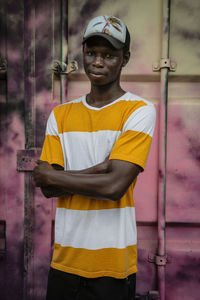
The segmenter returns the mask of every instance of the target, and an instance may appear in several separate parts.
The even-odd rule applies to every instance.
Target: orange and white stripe
[[[41,159],[53,164],[60,164],[67,170],[79,170],[88,168],[101,162],[110,154],[110,159],[121,159],[137,164],[144,168],[146,163],[155,125],[155,108],[151,103],[128,92],[115,101],[101,108],[92,107],[86,101],[86,96],[56,107],[52,112],[47,123],[46,134]],[[136,249],[137,239],[133,191],[136,180],[129,188],[124,196],[118,201],[108,201],[89,198],[79,195],[75,195],[58,198],[55,228],[55,243],[52,267],[68,272],[87,277],[112,276],[118,278],[123,278],[136,271],[137,253]]]

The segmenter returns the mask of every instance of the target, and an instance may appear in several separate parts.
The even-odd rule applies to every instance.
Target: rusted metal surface
[[[0,298],[4,300],[10,299],[14,299],[18,300],[22,299],[23,273],[23,181],[23,175],[16,172],[16,150],[22,147],[24,143],[23,116],[23,43],[22,35],[19,36],[16,32],[23,32],[23,22],[19,21],[23,19],[23,12],[21,8],[23,5],[23,1],[19,0],[18,3],[9,1],[0,1],[0,26],[1,30],[0,41],[0,52],[7,62],[6,74],[0,80],[1,89],[0,118],[0,162],[1,166],[0,171],[0,220],[4,221],[6,225],[5,239],[6,247],[6,252],[0,261]]]
[[[58,99],[53,99],[51,87],[52,81],[52,74],[49,67],[52,63],[54,58],[53,55],[57,56],[55,41],[60,38],[60,33],[55,26],[59,26],[58,18],[60,17],[60,2],[51,2],[45,1],[36,3],[30,0],[24,4],[24,19],[25,25],[24,40],[25,72],[24,84],[25,88],[25,133],[26,141],[24,150],[18,150],[17,164],[18,171],[25,171],[24,176],[25,181],[24,194],[24,277],[23,300],[27,300],[44,299],[51,251],[50,249],[51,239],[52,199],[45,203],[40,191],[35,189],[32,176],[32,171],[35,165],[35,161],[39,158],[44,137],[46,122],[51,110],[55,105],[60,103],[58,94]],[[58,38],[53,34],[58,34]],[[57,59],[61,58],[58,55]]]
[[[6,224],[6,231],[2,230],[1,247],[7,246],[0,259],[0,298],[4,300],[44,299],[53,238],[54,215],[56,200],[44,199],[39,190],[34,188],[31,171],[34,166],[34,161],[37,156],[32,149],[42,148],[46,121],[52,108],[56,105],[88,93],[90,87],[82,66],[82,57],[81,32],[90,18],[103,12],[116,15],[123,19],[127,24],[132,37],[131,58],[121,77],[123,88],[148,99],[155,104],[157,111],[157,124],[147,165],[145,172],[139,176],[134,195],[135,199],[138,230],[138,254],[137,299],[159,299],[157,269],[161,270],[159,285],[161,290],[165,290],[166,300],[199,300],[200,223],[199,219],[200,211],[199,192],[200,168],[199,159],[200,139],[198,134],[200,109],[199,100],[200,91],[199,82],[199,32],[198,1],[175,0],[171,2],[170,41],[170,55],[161,55],[162,9],[162,0],[136,1],[128,0],[125,4],[117,0],[114,7],[109,1],[69,1],[68,6],[66,1],[5,1],[0,2],[0,11],[2,26],[0,45],[1,55],[7,62],[7,72],[0,73],[1,149],[0,155],[1,163],[0,178],[1,182],[0,213],[0,220]],[[163,108],[166,102],[162,102],[160,107],[160,74],[152,70],[152,62],[161,62],[162,81],[167,79],[164,75],[169,71],[171,63],[167,56],[177,63],[176,72],[169,72],[169,87],[167,129],[167,170],[163,167],[165,159],[163,153],[166,129],[164,127],[166,116]],[[75,58],[80,69],[67,80],[64,74],[62,80],[50,70],[54,60],[63,61],[66,65]],[[165,221],[159,222],[160,233],[159,238],[160,254],[157,243],[158,236],[157,227],[158,216],[157,205],[157,198],[165,197],[166,211]],[[161,218],[165,211],[163,205],[158,207]],[[69,48],[66,44],[67,34],[69,38]],[[69,49],[69,59],[65,55]],[[69,18],[69,31],[66,25]],[[159,163],[161,166],[158,180]],[[163,182],[167,179],[165,188]],[[167,244],[163,243],[165,236]]]

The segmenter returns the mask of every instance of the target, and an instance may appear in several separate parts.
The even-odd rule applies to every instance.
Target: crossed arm
[[[78,194],[98,199],[118,201],[122,197],[127,190],[129,186],[135,179],[142,170],[140,166],[126,161],[118,160],[110,160],[106,159],[105,161],[97,165],[87,169],[79,171],[64,171],[62,167],[57,165],[51,165],[44,161],[38,161],[34,171],[34,178],[36,185],[40,187],[43,193],[47,198],[54,197],[63,196],[71,194]]]

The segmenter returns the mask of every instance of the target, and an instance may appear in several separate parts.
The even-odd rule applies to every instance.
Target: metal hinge
[[[39,148],[34,148],[32,149],[22,150],[18,150],[17,153],[17,171],[32,171],[36,165],[36,160],[38,160],[40,156],[41,152],[41,149]]]
[[[6,223],[5,221],[1,221],[0,219],[0,259],[1,259],[5,256],[6,252]]]
[[[148,294],[148,298],[146,299],[151,300],[159,300],[159,292],[155,290],[153,291],[149,291]]]
[[[0,55],[0,78],[5,78],[7,71],[7,60],[6,59],[1,56],[3,55]]]
[[[56,59],[53,63],[53,67],[50,69],[53,70],[54,74],[59,75],[65,75],[63,74],[67,75],[70,74],[70,73],[75,71],[78,70],[78,65],[77,61],[73,61],[68,64],[65,63],[57,60]]]
[[[148,262],[153,263],[154,263],[159,266],[163,266],[167,264],[167,263],[171,263],[170,262],[169,256],[168,258],[165,254],[165,256],[161,256],[150,253],[148,256]]]
[[[155,290],[151,290],[153,291],[149,291],[147,294],[143,295],[139,295],[137,293],[135,299],[140,300],[157,300],[161,299],[159,297],[159,292]]]
[[[156,72],[163,68],[167,68],[171,71],[175,72],[176,70],[177,65],[176,62],[170,60],[172,59],[169,58],[162,58],[161,57],[160,62],[154,63],[153,66],[153,71]]]

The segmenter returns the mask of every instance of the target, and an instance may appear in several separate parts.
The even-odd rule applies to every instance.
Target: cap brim
[[[124,47],[124,43],[121,42],[117,40],[111,36],[107,34],[103,33],[100,33],[96,32],[98,33],[93,33],[89,35],[88,36],[83,38],[83,43],[82,41],[83,45],[88,39],[92,37],[99,36],[104,38],[109,42],[110,42],[113,47],[118,50],[122,49]]]

